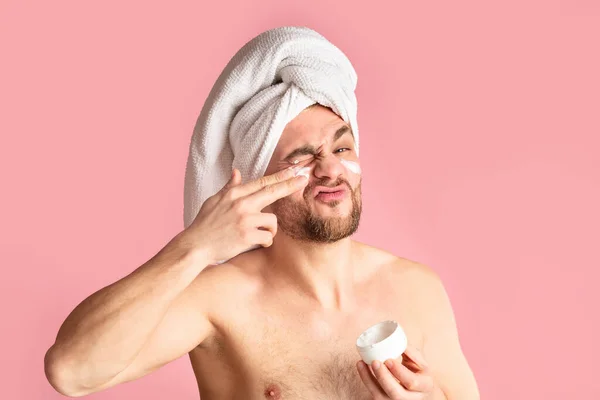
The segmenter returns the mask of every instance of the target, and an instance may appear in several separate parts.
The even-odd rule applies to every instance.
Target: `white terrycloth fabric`
[[[186,228],[192,223],[204,201],[222,188],[230,178],[233,168],[239,169],[244,183],[263,176],[285,126],[305,108],[315,103],[329,107],[351,126],[358,148],[357,103],[354,91],[357,83],[357,75],[352,65],[343,52],[314,30],[303,27],[280,27],[261,33],[243,46],[228,63],[210,92],[196,123],[191,141],[185,175],[184,200],[184,224]]]

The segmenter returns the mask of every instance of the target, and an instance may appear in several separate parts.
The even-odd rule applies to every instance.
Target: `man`
[[[303,109],[285,125],[269,160],[263,177],[243,183],[239,169],[234,169],[226,185],[205,200],[190,224],[151,259],[124,278],[90,296],[70,313],[45,359],[46,373],[51,384],[62,394],[80,397],[141,377],[188,353],[194,370],[202,399],[427,399],[470,400],[479,398],[477,386],[460,346],[450,303],[440,280],[428,267],[352,240],[350,236],[357,230],[361,212],[361,181],[354,128],[329,107],[316,104]],[[359,334],[372,324],[391,319],[399,322],[408,336],[409,347],[401,358],[367,366],[360,360],[354,345]]]

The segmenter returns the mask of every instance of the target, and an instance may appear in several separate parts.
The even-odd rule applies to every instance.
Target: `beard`
[[[278,200],[272,204],[272,210],[278,221],[279,229],[289,236],[297,240],[319,243],[332,243],[350,236],[355,233],[358,228],[362,210],[361,187],[362,178],[355,190],[351,188],[350,184],[345,180],[341,178],[331,184],[321,181],[310,183],[305,187],[303,194],[304,201],[300,202],[294,201],[288,197]],[[313,190],[317,186],[335,187],[342,184],[348,187],[352,204],[352,208],[348,216],[321,217],[311,210],[309,206]],[[331,208],[337,207],[344,200],[323,203]]]

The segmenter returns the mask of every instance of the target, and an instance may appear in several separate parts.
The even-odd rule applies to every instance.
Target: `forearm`
[[[57,380],[86,388],[92,388],[107,382],[122,371],[133,361],[163,317],[174,299],[189,285],[208,263],[199,251],[189,251],[177,236],[151,259],[129,275],[93,294],[76,307],[67,318],[60,329],[55,343],[48,352],[46,359],[47,374],[61,375]]]

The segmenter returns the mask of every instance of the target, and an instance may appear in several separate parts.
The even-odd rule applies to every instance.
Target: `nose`
[[[337,180],[344,172],[344,167],[341,163],[339,158],[332,154],[331,154],[321,158],[317,161],[314,170],[314,175],[318,178],[324,180]]]

